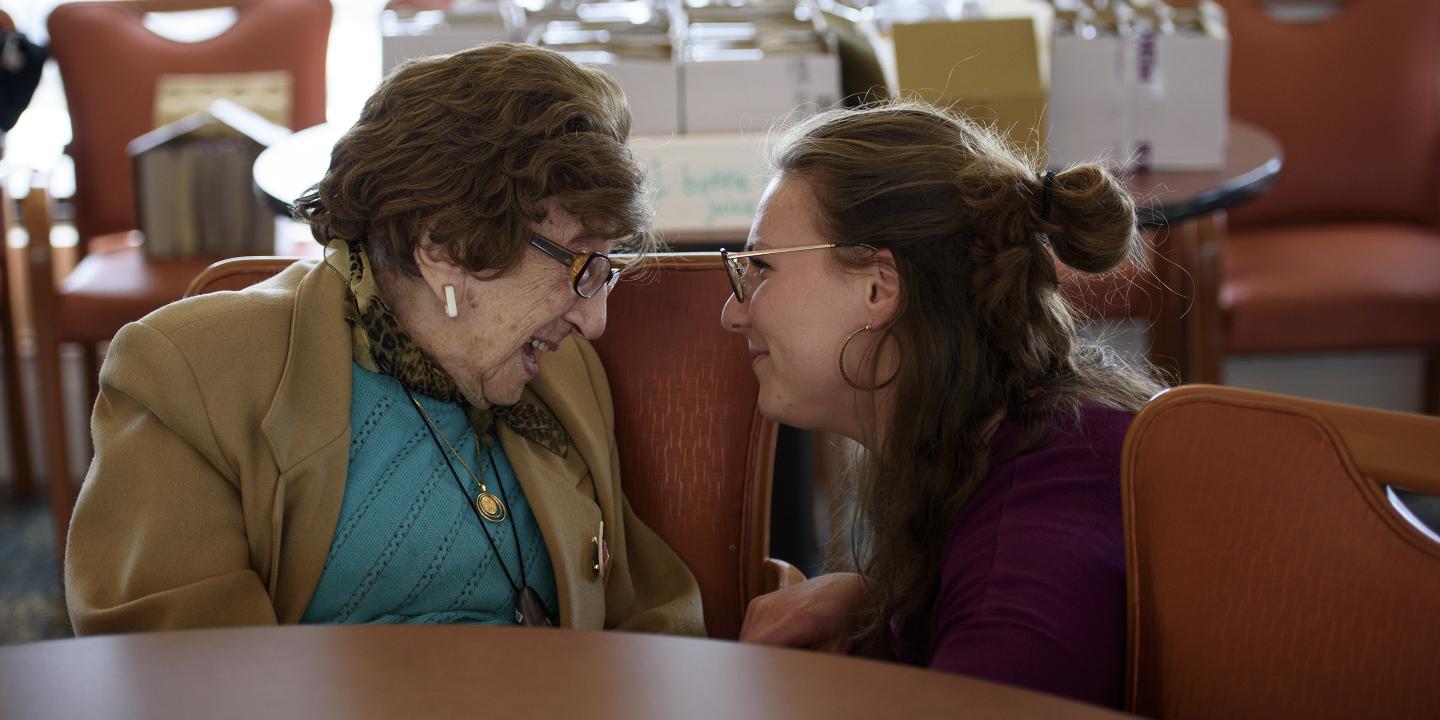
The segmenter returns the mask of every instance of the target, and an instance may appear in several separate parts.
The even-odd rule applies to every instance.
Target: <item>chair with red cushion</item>
[[[288,71],[292,90],[289,107],[292,130],[323,122],[325,111],[325,62],[332,9],[327,0],[176,0],[148,2],[93,2],[62,4],[51,13],[48,23],[53,56],[59,65],[73,127],[73,140],[68,149],[75,166],[74,223],[79,235],[79,265],[61,282],[53,285],[48,243],[31,238],[32,269],[46,454],[56,532],[62,549],[75,489],[66,449],[58,350],[61,343],[79,343],[83,348],[87,396],[93,398],[97,377],[95,348],[126,324],[181,296],[192,279],[214,259],[151,261],[133,241],[136,217],[132,169],[125,147],[130,140],[155,128],[156,88],[166,75]],[[147,11],[175,11],[235,6],[235,23],[216,37],[192,43],[173,41],[151,32],[143,23]]]
[[[1223,387],[1195,385],[1164,392],[1139,413],[1127,433],[1122,462],[1129,619],[1129,688],[1127,710],[1158,720],[1309,718],[1434,718],[1440,708],[1440,622],[1440,537],[1427,529],[1391,494],[1391,488],[1440,496],[1440,418],[1376,410]]]
[[[1222,321],[1210,330],[1228,354],[1265,354],[1351,351],[1372,348],[1418,348],[1430,355],[1425,404],[1430,413],[1440,412],[1440,3],[1417,0],[1352,0],[1341,3],[1333,14],[1306,22],[1283,22],[1266,11],[1280,3],[1249,0],[1220,0],[1228,12],[1232,44],[1231,113],[1269,130],[1283,145],[1287,165],[1266,197],[1231,214],[1216,286]]]
[[[769,556],[770,498],[777,427],[758,414],[758,388],[744,340],[722,328],[718,312],[731,289],[717,253],[676,253],[650,256],[643,270],[631,271],[610,295],[607,331],[594,345],[607,371],[614,406],[616,435],[626,496],[634,511],[677,552],[697,578],[710,637],[735,639],[749,601],[759,595],[804,579],[798,570]],[[194,280],[187,295],[243,288],[277,274],[296,258],[237,258],[216,263]]]

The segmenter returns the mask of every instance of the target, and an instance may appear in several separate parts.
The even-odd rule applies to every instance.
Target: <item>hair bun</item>
[[[1143,246],[1137,227],[1137,219],[1134,202],[1129,193],[1113,175],[1097,164],[1090,163],[1071,167],[1056,174],[1044,173],[1035,179],[1035,211],[1040,227],[1046,234],[1057,257],[1067,266],[1087,273],[1099,273],[1113,269],[1132,256],[1139,258]]]

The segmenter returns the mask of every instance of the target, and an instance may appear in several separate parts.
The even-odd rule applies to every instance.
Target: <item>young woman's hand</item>
[[[869,601],[868,589],[864,578],[854,573],[835,573],[823,575],[756,598],[748,606],[740,635],[742,642],[812,649],[843,654],[850,649],[852,635],[858,628]]]

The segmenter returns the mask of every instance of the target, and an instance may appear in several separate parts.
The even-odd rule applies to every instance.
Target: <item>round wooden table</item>
[[[53,641],[0,648],[0,715],[16,718],[323,718],[587,718],[660,719],[753,718],[1027,718],[1095,720],[1126,717],[1115,712],[1001,685],[892,664],[719,641],[619,633],[509,628],[392,626],[288,626],[144,634]]]
[[[1202,171],[1142,171],[1127,175],[1123,180],[1138,204],[1137,213],[1142,227],[1153,228],[1185,221],[1237,206],[1260,195],[1272,185],[1283,164],[1282,150],[1277,140],[1263,129],[1243,121],[1232,120],[1224,167],[1216,170]]]
[[[1237,205],[1257,196],[1270,186],[1282,166],[1281,149],[1274,137],[1261,129],[1244,121],[1232,120],[1225,164],[1221,169],[1206,171],[1143,171],[1127,175],[1123,180],[1139,204],[1140,225],[1147,229],[1180,222]],[[329,165],[330,150],[347,128],[326,123],[297,132],[262,152],[254,166],[255,184],[279,214],[289,215],[291,203],[323,176]],[[717,238],[726,234],[711,232],[704,237],[671,239],[671,243],[696,250],[725,243]],[[737,230],[729,240],[743,242],[745,233]]]

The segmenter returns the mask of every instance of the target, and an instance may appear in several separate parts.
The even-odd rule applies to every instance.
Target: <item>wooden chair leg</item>
[[[1151,340],[1148,360],[1165,375],[1167,382],[1182,382],[1187,380],[1184,321],[1189,302],[1189,287],[1180,250],[1185,234],[1192,229],[1182,225],[1157,228],[1149,233],[1147,239],[1150,249],[1151,270],[1159,287],[1149,318]]]
[[[33,496],[35,486],[27,428],[29,424],[25,409],[26,405],[20,375],[22,371],[17,335],[10,310],[9,303],[5,303],[4,311],[0,313],[0,340],[4,345],[4,386],[7,408],[8,433],[12,456],[14,496],[23,501]]]
[[[40,407],[45,443],[48,491],[56,540],[56,549],[63,560],[65,540],[75,496],[75,488],[69,461],[59,347],[50,332],[37,334],[37,365],[40,389]]]
[[[56,333],[58,310],[55,295],[53,248],[51,244],[52,210],[44,176],[34,175],[31,179],[31,187],[23,202],[25,227],[28,239],[27,278],[36,348],[36,362],[39,388],[38,403],[44,442],[48,492],[58,555],[63,565],[65,543],[75,495],[68,458],[58,338]]]

